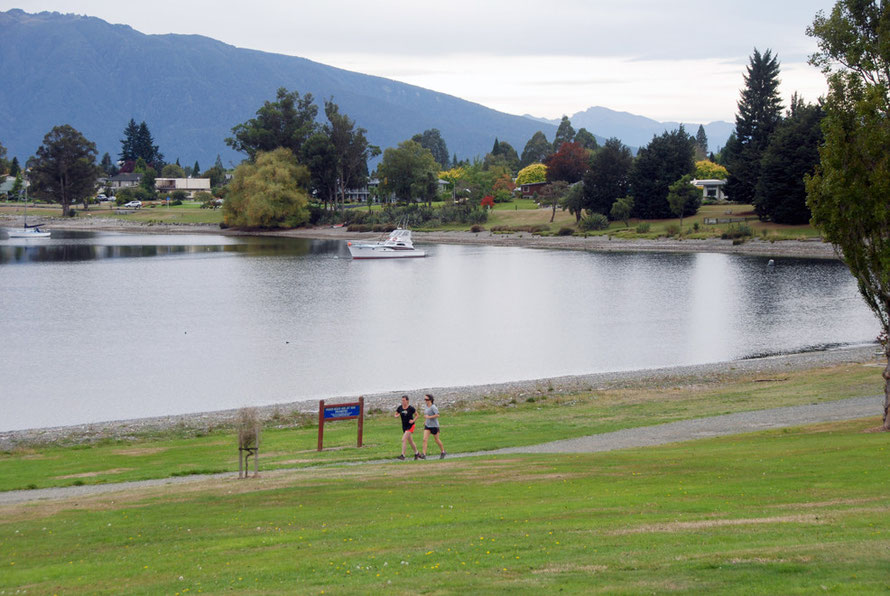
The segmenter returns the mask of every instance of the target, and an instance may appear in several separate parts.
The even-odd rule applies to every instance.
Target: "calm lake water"
[[[879,326],[859,296],[852,278],[841,262],[777,258],[775,268],[767,268],[767,258],[714,254],[607,254],[477,246],[424,245],[429,258],[389,261],[351,261],[344,242],[203,235],[135,235],[54,231],[51,241],[0,239],[0,334],[4,353],[0,363],[0,430],[183,413],[425,387],[461,385],[711,362],[873,341]]]

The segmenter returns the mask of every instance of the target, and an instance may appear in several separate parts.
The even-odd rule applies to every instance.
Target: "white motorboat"
[[[425,257],[425,252],[414,247],[410,229],[397,228],[390,233],[386,240],[373,243],[364,243],[348,242],[348,248],[353,259],[409,258],[414,257]]]

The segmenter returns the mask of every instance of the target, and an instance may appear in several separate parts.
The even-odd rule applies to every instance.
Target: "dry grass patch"
[[[649,533],[671,533],[714,528],[750,525],[791,523],[817,525],[827,523],[826,517],[813,514],[799,514],[795,515],[754,518],[726,519],[718,519],[687,521],[680,521],[651,524],[606,532],[607,535],[623,535]]]
[[[103,475],[110,475],[123,473],[131,470],[134,468],[114,468],[105,470],[57,476],[54,478],[63,479],[86,478],[96,477]]]
[[[551,564],[546,567],[530,570],[534,574],[549,574],[572,573],[588,573],[592,574],[604,572],[608,570],[608,566],[604,565],[582,565],[568,563],[564,564]]]
[[[129,456],[146,456],[165,452],[169,449],[166,447],[131,447],[133,448],[119,449],[112,452],[114,455]]]

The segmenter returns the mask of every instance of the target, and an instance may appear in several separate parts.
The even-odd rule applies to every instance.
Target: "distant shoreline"
[[[460,244],[605,252],[723,253],[780,258],[784,257],[838,259],[833,246],[818,239],[770,241],[754,237],[740,244],[717,238],[696,240],[671,238],[645,239],[622,239],[605,236],[542,236],[516,232],[505,234],[488,232],[444,231],[424,232],[416,231],[413,236],[417,243]],[[264,236],[338,240],[378,238],[380,233],[350,232],[344,227],[334,228],[330,226],[270,231],[246,231],[223,229],[214,224],[151,224],[106,218],[49,218],[44,228],[83,231],[105,231],[162,234],[182,234],[195,233],[231,236]],[[14,225],[22,222],[19,217],[0,216],[0,225]]]
[[[536,396],[587,391],[602,391],[622,388],[647,387],[655,393],[680,384],[720,383],[751,376],[770,375],[799,370],[807,370],[852,363],[882,363],[877,354],[878,348],[877,344],[705,364],[575,375],[465,386],[414,388],[395,388],[390,391],[364,395],[367,410],[388,410],[396,406],[400,395],[407,394],[414,400],[426,393],[435,394],[437,403],[458,408],[463,404],[487,400],[499,405]],[[125,439],[137,436],[141,433],[176,428],[198,431],[233,423],[238,409],[228,409],[166,416],[98,422],[68,426],[0,431],[0,450],[10,450],[23,445],[60,442],[88,442],[105,438]],[[317,414],[319,401],[314,399],[256,407],[262,419],[273,419],[276,414]],[[330,403],[343,403],[354,400],[359,396],[332,396],[325,399]]]

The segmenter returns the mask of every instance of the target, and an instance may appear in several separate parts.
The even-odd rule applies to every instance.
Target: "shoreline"
[[[422,243],[495,246],[603,252],[723,253],[755,256],[834,259],[839,258],[831,244],[818,239],[770,241],[759,238],[752,238],[740,244],[718,238],[696,240],[671,238],[643,239],[621,239],[608,236],[539,236],[523,232],[505,233],[454,231],[438,231],[430,232],[414,231],[415,242]],[[349,232],[345,228],[319,227],[269,231],[247,231],[224,229],[215,224],[192,224],[146,223],[98,217],[91,218],[47,218],[46,230],[133,232],[155,234],[216,234],[227,236],[281,237],[348,241],[375,239],[381,234],[372,232]],[[0,215],[0,226],[20,224],[21,217]]]
[[[472,403],[489,400],[496,405],[503,405],[515,399],[562,393],[611,390],[644,386],[652,388],[653,394],[671,386],[726,382],[747,377],[813,369],[846,364],[880,363],[877,344],[722,362],[636,370],[606,372],[465,386],[413,388],[402,388],[364,396],[367,410],[373,412],[391,409],[401,395],[406,393],[415,400],[425,393],[434,394],[438,404],[453,407],[465,407]],[[45,444],[61,442],[83,443],[104,439],[135,439],[142,433],[180,428],[186,431],[206,431],[212,428],[233,424],[239,409],[227,409],[173,415],[98,422],[66,426],[0,431],[0,450],[10,450],[31,444]],[[255,407],[261,419],[268,421],[278,417],[298,415],[312,416],[318,413],[318,400],[303,400]],[[356,400],[358,395],[325,398],[329,405]]]

